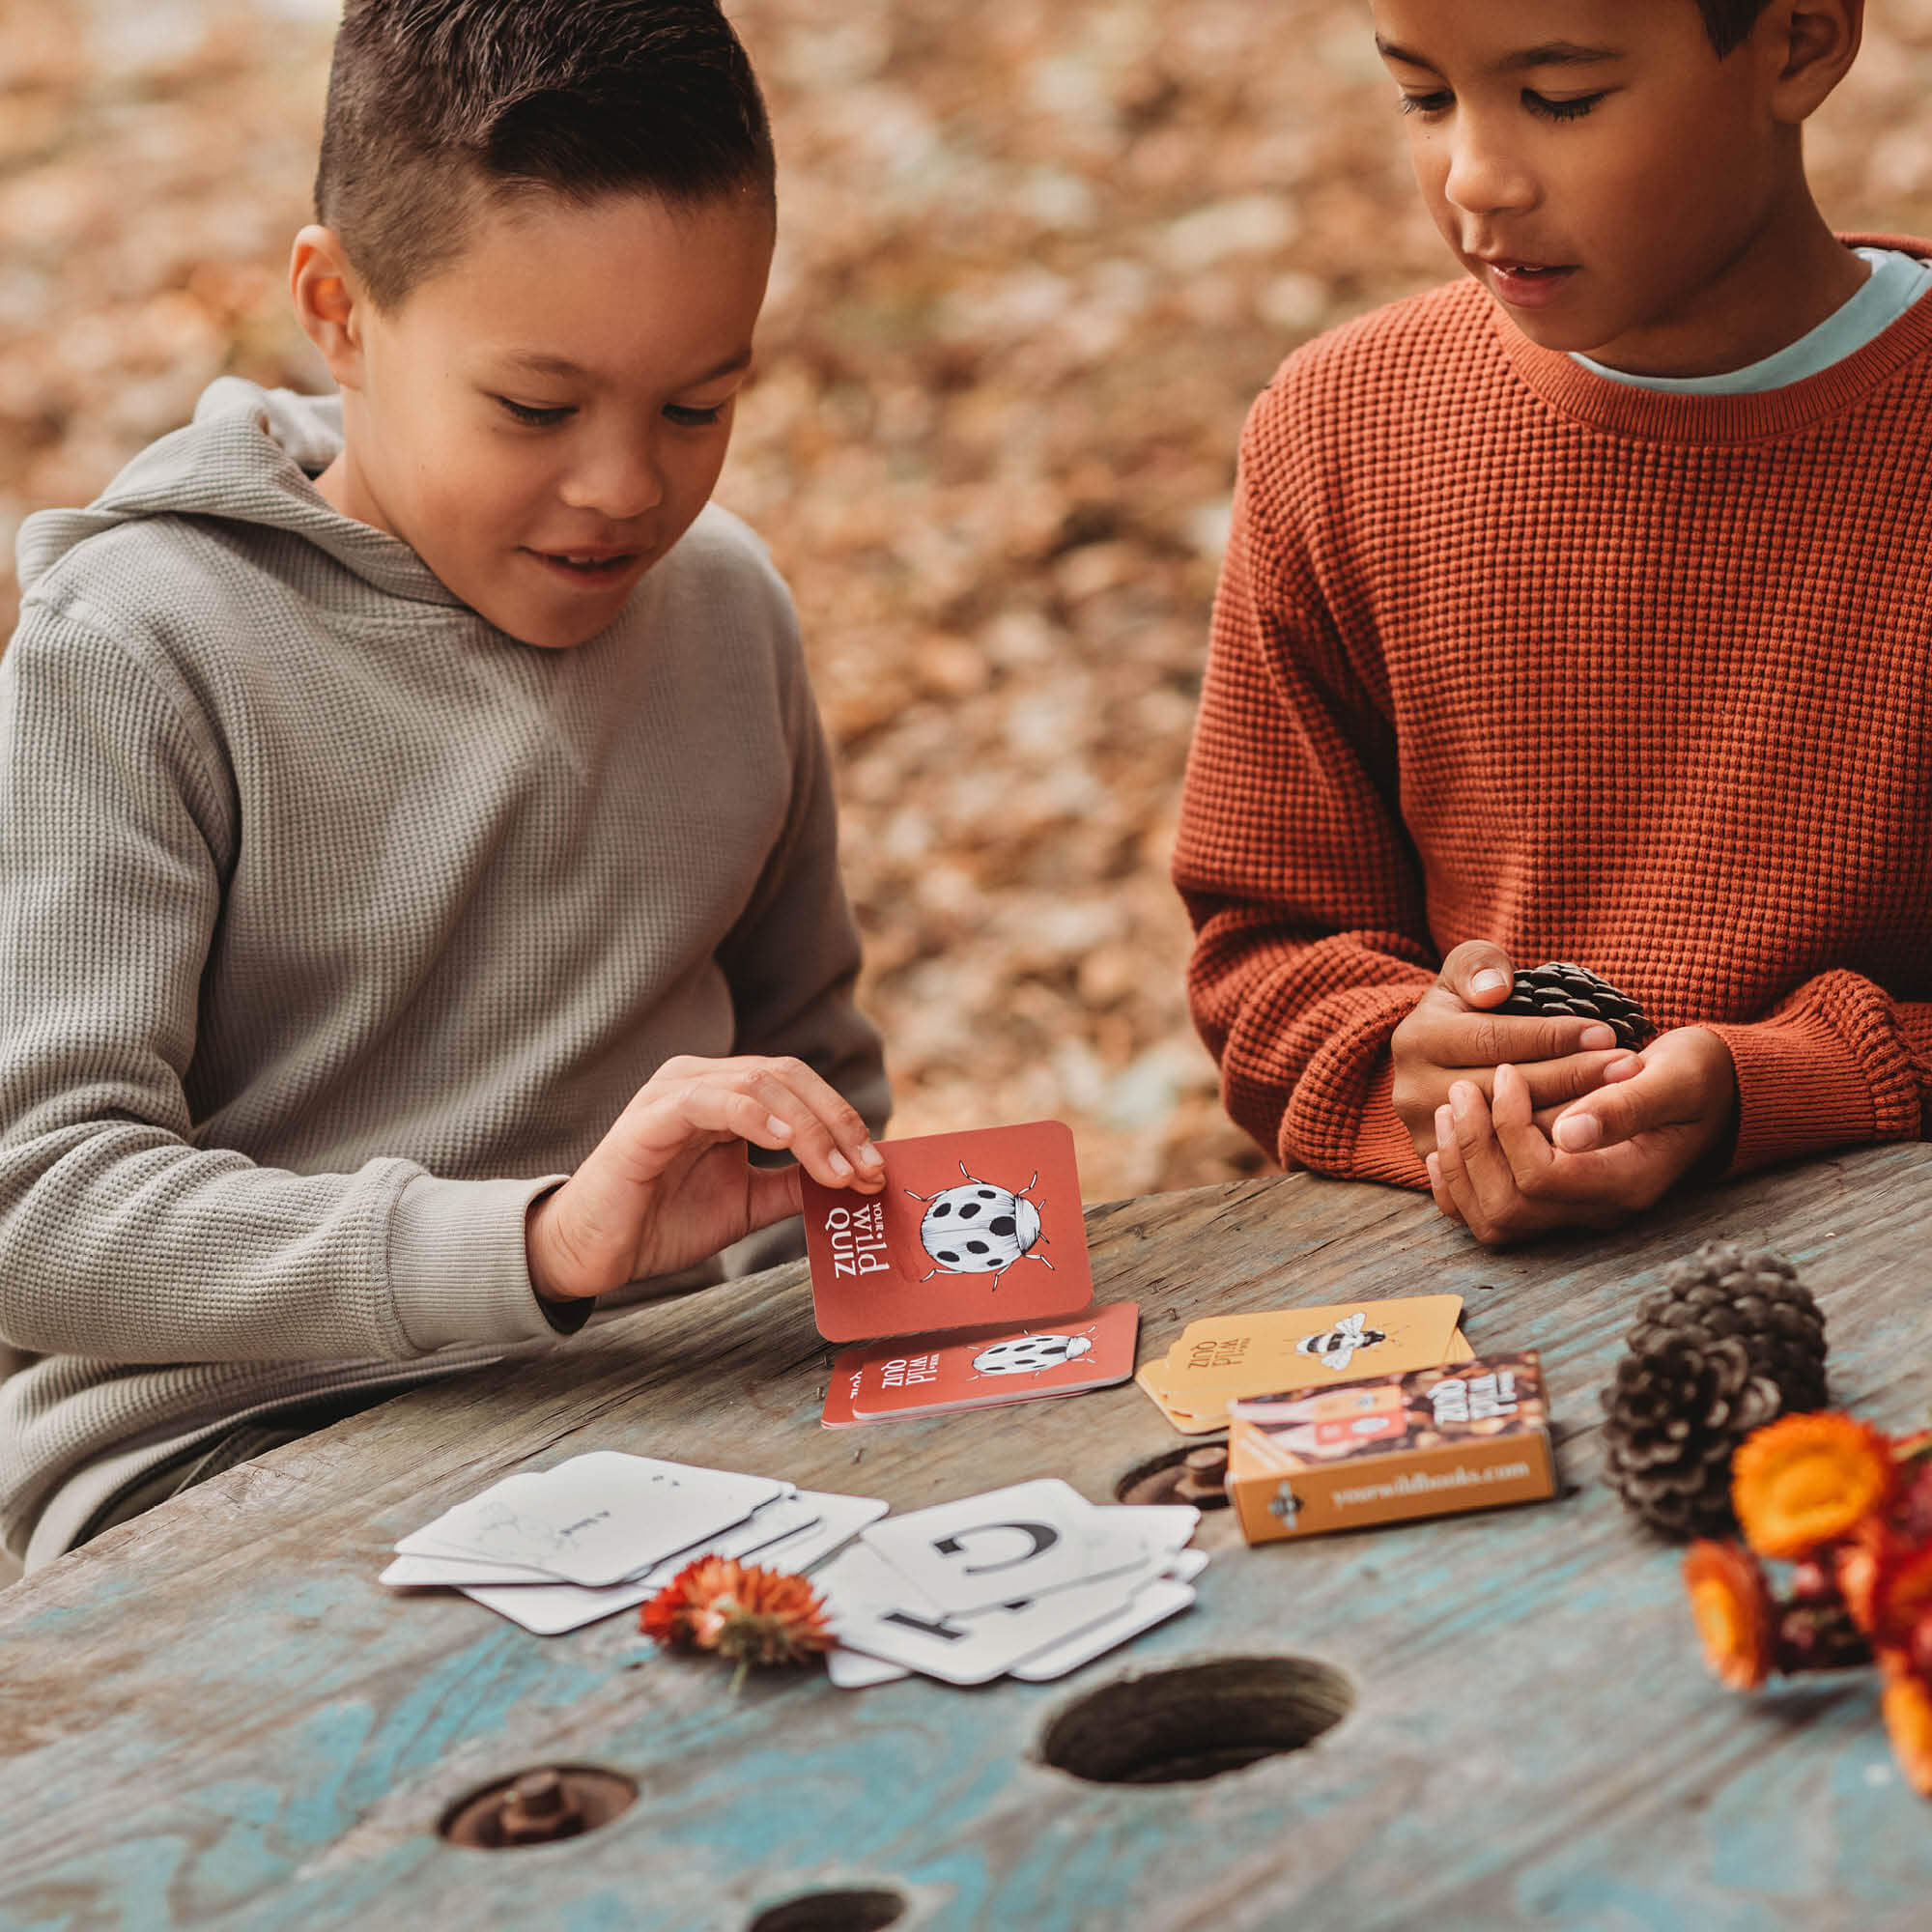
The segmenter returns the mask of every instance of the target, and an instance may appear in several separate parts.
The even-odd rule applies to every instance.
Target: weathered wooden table
[[[1932,1922],[1932,1810],[1895,1774],[1865,1671],[1735,1697],[1705,1677],[1671,1554],[1645,1540],[1597,1480],[1599,1402],[1634,1301],[1665,1261],[1715,1233],[1769,1243],[1790,1256],[1828,1310],[1833,1398],[1894,1429],[1922,1421],[1932,1390],[1932,1147],[1872,1149],[1678,1203],[1626,1232],[1492,1257],[1408,1195],[1292,1176],[1090,1209],[1097,1297],[1143,1303],[1143,1357],[1201,1312],[1423,1291],[1460,1291],[1476,1347],[1541,1349],[1553,1392],[1565,1493],[1547,1504],[1247,1550],[1225,1512],[1206,1518],[1199,1541],[1214,1551],[1194,1610],[1058,1684],[960,1690],[917,1679],[846,1694],[813,1674],[765,1673],[733,1697],[719,1665],[653,1656],[628,1614],[561,1639],[538,1640],[455,1595],[395,1596],[374,1580],[392,1540],[487,1481],[599,1446],[668,1456],[923,1504],[1050,1472],[1104,1502],[1126,1471],[1179,1443],[1137,1389],[832,1434],[816,1423],[827,1363],[796,1268],[633,1314],[544,1363],[418,1392],[236,1471],[0,1595],[0,1923],[11,1928],[149,1926],[700,1928],[1010,1927],[1922,1927]],[[1353,1705],[1315,1742],[1203,1782],[1090,1783],[1040,1761],[1042,1731],[1099,1688],[1215,1660],[1258,1696],[1315,1711],[1343,1679]],[[638,1803],[579,1840],[498,1852],[453,1847],[436,1830],[453,1800],[521,1768],[556,1761],[606,1766],[637,1780]]]

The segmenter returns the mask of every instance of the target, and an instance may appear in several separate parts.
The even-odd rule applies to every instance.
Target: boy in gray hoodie
[[[218,381],[185,427],[136,458],[90,509],[31,517],[18,541],[24,605],[0,682],[0,1333],[43,1359],[0,1386],[0,1532],[30,1569],[216,1468],[422,1379],[533,1348],[580,1328],[596,1296],[694,1264],[797,1209],[797,1174],[875,1192],[887,1096],[877,1037],[852,1006],[858,941],[839,880],[826,753],[785,590],[754,536],[708,498],[723,461],[771,257],[774,202],[770,137],[750,65],[712,0],[350,0],[335,52],[313,225],[294,247],[293,298],[341,393],[324,401]],[[794,1155],[781,1170],[748,1161],[747,1144]]]

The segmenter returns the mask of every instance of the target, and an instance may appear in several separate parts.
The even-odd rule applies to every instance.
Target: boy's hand
[[[1457,1081],[1437,1118],[1437,1150],[1427,1156],[1432,1190],[1440,1211],[1463,1222],[1485,1243],[1498,1244],[1564,1225],[1606,1226],[1653,1203],[1696,1163],[1725,1146],[1734,1130],[1737,1102],[1735,1069],[1721,1038],[1699,1027],[1667,1032],[1608,1076],[1610,1085],[1563,1110],[1548,1137],[1532,1120],[1528,1084],[1517,1067],[1498,1066],[1489,1104],[1469,1081]]]
[[[681,1056],[667,1062],[630,1102],[604,1139],[564,1184],[533,1206],[526,1225],[530,1280],[540,1295],[557,1301],[592,1296],[699,1261],[751,1233],[801,1210],[800,1168],[825,1186],[875,1193],[884,1185],[884,1164],[860,1115],[817,1074],[798,1060],[746,1057],[711,1060]],[[773,1170],[752,1166],[745,1144],[792,1151],[799,1166]]]
[[[1601,1087],[1613,1065],[1635,1059],[1615,1045],[1615,1033],[1605,1023],[1584,1018],[1495,1014],[1490,1010],[1508,999],[1513,981],[1512,964],[1501,949],[1486,942],[1464,942],[1446,955],[1436,983],[1397,1027],[1392,1037],[1395,1110],[1423,1159],[1437,1146],[1436,1118],[1458,1080],[1473,1084],[1486,1099],[1492,1094],[1494,1069],[1504,1063],[1519,1067],[1527,1086],[1534,1123],[1547,1132],[1566,1104]]]

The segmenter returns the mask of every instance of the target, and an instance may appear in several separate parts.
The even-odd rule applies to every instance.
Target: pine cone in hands
[[[1768,1251],[1747,1251],[1730,1242],[1710,1242],[1665,1269],[1665,1287],[1641,1301],[1611,1388],[1605,1391],[1605,1478],[1639,1518],[1667,1537],[1724,1536],[1735,1528],[1730,1493],[1731,1455],[1746,1436],[1781,1414],[1815,1409],[1825,1401],[1824,1317],[1789,1264]]]
[[[1548,962],[1538,967],[1515,972],[1511,995],[1495,1011],[1508,1014],[1548,1015],[1576,1015],[1602,1021],[1611,1027],[1619,1046],[1627,1050],[1636,1050],[1657,1032],[1638,1005],[1590,969],[1569,962]]]

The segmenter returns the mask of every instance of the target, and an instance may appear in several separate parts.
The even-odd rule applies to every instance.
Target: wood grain
[[[1127,1469],[1179,1441],[1132,1385],[1077,1398],[831,1434],[816,1425],[826,1363],[797,1266],[622,1317],[545,1361],[419,1391],[222,1477],[0,1595],[0,1742],[11,1767],[0,1846],[0,1927],[407,1924],[740,1929],[774,1900],[838,1885],[887,1886],[908,1898],[908,1927],[1583,1926],[1916,1926],[1932,1892],[1932,1812],[1897,1779],[1863,1672],[1735,1698],[1704,1676],[1669,1552],[1646,1540],[1597,1483],[1599,1403],[1634,1302],[1666,1261],[1714,1234],[1771,1244],[1791,1258],[1828,1311],[1834,1398],[1894,1428],[1924,1418],[1932,1317],[1923,1235],[1932,1148],[1870,1149],[1678,1202],[1622,1232],[1490,1256],[1415,1196],[1293,1176],[1090,1208],[1096,1298],[1141,1301],[1144,1358],[1203,1312],[1418,1292],[1460,1292],[1475,1347],[1541,1349],[1552,1390],[1565,1494],[1553,1503],[1248,1551],[1216,1515],[1197,1609],[1058,1685],[959,1691],[919,1680],[840,1694],[817,1675],[765,1675],[731,1696],[726,1672],[653,1655],[625,1616],[561,1639],[537,1640],[452,1594],[393,1595],[374,1582],[394,1538],[497,1477],[597,1446],[764,1472],[912,1507],[1050,1472],[1104,1502]],[[1246,1656],[1315,1658],[1352,1682],[1355,1708],[1315,1746],[1198,1785],[1085,1785],[1033,1756],[1046,1719],[1098,1685],[1178,1662]],[[508,1854],[457,1851],[433,1834],[449,1802],[519,1767],[569,1756],[634,1776],[639,1803],[591,1838]]]

